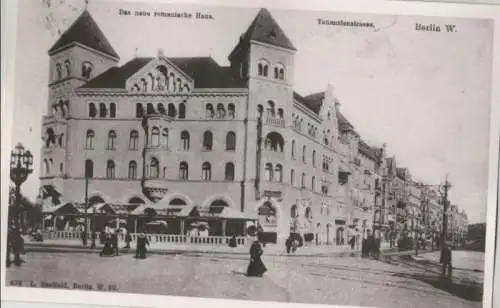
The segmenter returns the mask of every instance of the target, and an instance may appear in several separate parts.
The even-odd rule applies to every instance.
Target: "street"
[[[130,254],[123,254],[117,257],[100,257],[94,253],[45,253],[29,252],[23,257],[26,261],[22,267],[11,267],[6,270],[7,285],[16,280],[23,280],[23,286],[35,285],[40,288],[42,282],[48,284],[44,287],[53,287],[66,283],[66,287],[97,290],[99,286],[108,291],[187,296],[308,303],[387,307],[481,307],[480,296],[480,274],[473,275],[467,270],[456,270],[453,274],[470,285],[447,291],[435,284],[440,270],[429,259],[419,260],[400,258],[385,259],[381,261],[356,257],[342,257],[264,256],[264,261],[269,270],[263,278],[249,278],[244,275],[248,260],[245,255],[222,254],[176,253],[160,255],[152,254],[145,260],[137,260]]]

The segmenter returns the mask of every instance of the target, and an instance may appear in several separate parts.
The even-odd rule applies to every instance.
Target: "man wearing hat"
[[[442,271],[442,277],[443,279],[448,278],[446,279],[451,279],[452,271],[452,253],[449,241],[445,241],[442,253],[441,255],[440,262],[443,266]]]

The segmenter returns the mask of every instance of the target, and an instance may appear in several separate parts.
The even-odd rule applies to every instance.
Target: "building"
[[[86,9],[49,50],[50,62],[49,98],[47,112],[43,119],[43,138],[41,186],[57,192],[64,201],[81,205],[85,199],[85,169],[89,178],[89,205],[106,204],[129,209],[127,214],[146,215],[149,208],[157,215],[163,210],[175,222],[181,215],[208,219],[212,234],[244,234],[249,220],[255,220],[271,241],[284,239],[291,232],[313,235],[318,243],[345,243],[350,235],[372,227],[377,165],[383,157],[383,151],[364,142],[341,113],[332,86],[325,86],[325,91],[303,96],[294,91],[294,56],[297,50],[267,9],[261,9],[228,57],[230,65],[222,66],[209,57],[166,57],[161,49],[155,57],[135,58],[119,66],[120,58]],[[183,223],[173,223],[172,232],[185,233],[188,226]],[[231,226],[231,219],[238,219],[239,224]]]

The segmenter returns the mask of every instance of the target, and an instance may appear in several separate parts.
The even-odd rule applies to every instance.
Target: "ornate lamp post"
[[[20,190],[20,186],[25,182],[29,174],[33,172],[32,166],[33,164],[33,156],[30,151],[25,151],[24,146],[20,143],[18,143],[13,151],[11,151],[10,174],[10,179],[14,182],[15,186],[15,196],[14,217],[14,221],[16,228],[24,227],[24,225],[21,218],[22,210]]]

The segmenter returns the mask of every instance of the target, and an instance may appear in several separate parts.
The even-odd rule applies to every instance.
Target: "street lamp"
[[[25,151],[24,146],[20,143],[18,143],[13,151],[11,151],[10,174],[10,179],[14,182],[15,186],[15,194],[14,221],[16,228],[24,227],[21,217],[22,211],[21,202],[20,187],[26,180],[29,174],[33,172],[32,166],[33,164],[33,156],[30,151]]]

